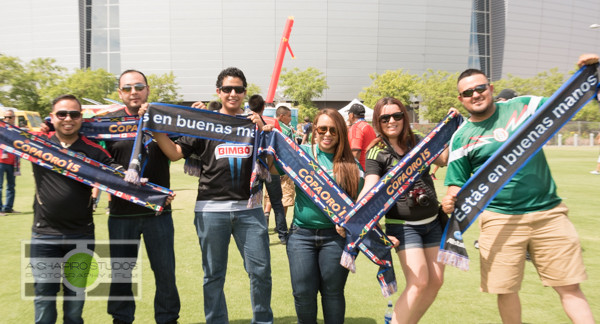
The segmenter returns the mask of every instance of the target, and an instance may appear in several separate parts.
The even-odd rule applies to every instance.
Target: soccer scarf
[[[102,140],[106,141],[131,140],[136,137],[139,117],[135,116],[121,116],[119,117],[96,117],[84,119],[82,125],[80,132],[87,138],[100,141]]]
[[[375,227],[380,219],[393,207],[400,196],[408,191],[426,169],[444,150],[452,135],[462,122],[463,118],[454,111],[449,114],[395,166],[378,181],[355,205],[345,218],[341,225],[345,227],[347,234],[347,244],[341,262],[343,266],[350,269],[354,269],[354,260],[357,254],[357,249],[367,233]]]
[[[277,131],[262,136],[259,152],[274,155],[278,164],[327,216],[332,222],[345,228],[347,244],[339,263],[354,272],[355,268],[354,260],[360,249],[371,261],[380,266],[378,277],[384,296],[388,296],[397,290],[393,271],[390,251],[392,244],[376,225],[381,217],[394,206],[397,199],[419,178],[421,174],[444,150],[450,137],[460,124],[463,119],[454,112],[449,115],[391,170],[356,204],[334,182],[306,153],[291,140]]]
[[[274,156],[276,162],[280,167],[295,183],[323,212],[334,224],[341,225],[346,214],[353,208],[354,204],[352,200],[319,165],[290,138],[275,129],[270,132],[264,132],[260,135],[258,154],[263,157],[267,154]],[[380,266],[377,276],[383,295],[387,297],[394,293],[397,289],[390,250],[392,245],[388,238],[378,228],[369,232],[360,248],[370,260]]]
[[[457,199],[453,213],[445,228],[437,261],[457,267],[463,270],[468,270],[469,262],[462,235],[496,195],[512,178],[543,146],[564,124],[568,122],[577,111],[593,98],[598,87],[598,64],[584,66],[578,71],[539,108],[532,117],[521,126],[480,168],[462,187],[457,195]],[[517,155],[513,152],[523,152]]]
[[[143,131],[158,132],[165,133],[171,135],[180,135],[239,144],[239,149],[243,150],[247,149],[249,145],[254,144],[256,136],[256,125],[244,116],[231,116],[212,111],[192,108],[184,106],[156,103],[151,103],[146,113],[140,122],[140,127]],[[199,177],[201,173],[199,160],[192,157],[185,160],[185,173]],[[134,152],[132,152],[132,161],[139,158],[141,150],[141,141],[134,146]]]
[[[174,195],[171,190],[149,183],[139,186],[134,185],[124,181],[122,172],[91,159],[80,153],[69,150],[45,139],[34,135],[19,128],[0,121],[0,148],[30,162],[63,175],[74,180],[107,192],[110,194],[144,207],[150,208],[158,213],[163,210],[167,197]]]

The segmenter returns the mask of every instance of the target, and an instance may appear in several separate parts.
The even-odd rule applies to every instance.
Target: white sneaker
[[[595,171],[590,171],[591,174],[600,175],[600,172],[598,171],[593,170]]]

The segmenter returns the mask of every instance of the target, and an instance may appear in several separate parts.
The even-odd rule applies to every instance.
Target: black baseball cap
[[[509,89],[504,89],[495,97],[495,101],[499,100],[500,99],[509,100],[518,96],[517,92],[515,90]]]
[[[349,110],[349,113],[351,113],[358,117],[364,117],[365,113],[365,109],[363,105],[355,103],[355,104],[352,105]]]

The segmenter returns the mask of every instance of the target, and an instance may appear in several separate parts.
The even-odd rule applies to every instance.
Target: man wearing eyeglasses
[[[20,161],[18,157],[10,153],[0,150],[0,216],[6,216],[7,213],[20,213],[13,208],[15,197],[15,192],[16,176],[20,175],[19,168]],[[11,125],[15,125],[15,114],[13,110],[7,109],[3,115],[3,121]],[[2,203],[2,192],[4,181],[6,177],[5,204]]]
[[[149,261],[154,274],[156,289],[154,303],[155,319],[157,323],[176,323],[179,317],[180,305],[180,300],[176,284],[175,269],[174,240],[174,229],[170,204],[165,206],[165,210],[159,215],[155,215],[154,211],[119,198],[113,196],[109,204],[110,212],[108,223],[109,236],[110,240],[134,240],[139,241],[143,235]],[[135,70],[126,70],[120,75],[118,92],[120,98],[125,105],[124,109],[107,114],[106,117],[123,116],[137,116],[141,106],[146,103],[150,90],[145,76],[142,72]],[[112,282],[110,290],[110,295],[108,303],[108,313],[112,315],[114,323],[130,323],[134,322],[135,304],[131,282]],[[169,160],[163,153],[155,142],[150,142],[143,154],[148,154],[147,163],[141,177],[148,178],[148,181],[164,187],[170,187],[170,177]],[[128,166],[135,140],[122,140],[120,141],[106,141],[106,147],[117,162],[123,166]],[[138,251],[130,245],[110,244],[111,257],[118,258],[137,258]]]
[[[501,318],[504,323],[521,323],[521,307],[519,292],[524,273],[526,255],[528,251],[544,286],[552,286],[558,294],[565,312],[573,323],[594,323],[592,312],[579,283],[587,279],[578,236],[567,215],[568,209],[556,192],[556,186],[542,150],[531,158],[494,198],[479,217],[480,229],[479,242],[481,279],[480,290],[497,295],[497,302]],[[458,98],[471,116],[454,134],[450,144],[450,157],[445,181],[448,191],[442,202],[444,212],[451,213],[454,209],[457,194],[473,173],[487,161],[500,147],[548,98],[521,96],[505,102],[494,102],[493,88],[484,72],[474,69],[468,69],[459,76],[457,86],[459,94]],[[597,56],[595,61],[589,60],[582,64],[597,63]]]
[[[227,306],[223,288],[227,270],[229,245],[232,235],[243,259],[245,269],[250,279],[250,288],[253,317],[251,323],[273,323],[273,316],[270,304],[272,283],[271,274],[269,242],[266,222],[261,205],[248,207],[248,200],[250,196],[250,178],[252,171],[252,154],[240,153],[225,153],[229,144],[217,141],[184,136],[174,142],[163,133],[154,133],[155,138],[163,151],[173,162],[183,158],[189,159],[193,155],[199,158],[198,164],[201,172],[195,209],[195,224],[200,244],[204,274],[204,311],[207,324],[228,323]],[[246,92],[247,82],[243,72],[236,68],[231,67],[220,72],[216,84],[216,92],[223,104],[220,113],[233,116],[245,113],[242,108]],[[253,113],[248,117],[262,129],[263,124],[259,114]],[[250,145],[247,152],[253,151]]]
[[[74,180],[39,165],[32,164],[33,173],[36,187],[35,196],[33,204],[34,216],[30,249],[30,262],[35,284],[35,298],[34,303],[35,323],[55,323],[57,319],[56,298],[62,283],[63,289],[63,314],[65,323],[83,323],[82,314],[85,295],[82,291],[78,291],[76,286],[66,284],[65,277],[67,269],[73,270],[70,262],[71,258],[60,267],[53,266],[55,260],[62,260],[77,247],[87,252],[94,248],[94,226],[92,204],[92,187]],[[55,132],[35,134],[63,147],[110,166],[119,167],[103,148],[78,134],[82,124],[81,105],[78,99],[70,94],[56,97],[52,103],[51,121]],[[74,276],[87,275],[87,272],[76,271],[70,274]],[[77,245],[73,242],[65,243],[65,240],[77,240]]]

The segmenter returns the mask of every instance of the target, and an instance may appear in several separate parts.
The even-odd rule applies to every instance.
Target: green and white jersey
[[[489,118],[480,122],[474,122],[466,121],[455,133],[451,139],[449,161],[445,183],[446,187],[452,185],[462,187],[467,181],[500,147],[520,126],[534,114],[536,109],[542,105],[548,98],[524,96],[504,102],[496,102],[496,112]],[[551,209],[562,201],[556,192],[556,186],[553,179],[543,151],[538,151],[505,186],[490,203],[487,208],[492,211],[505,214],[522,214],[531,212]],[[512,153],[518,155],[523,153],[523,147]]]
[[[283,134],[285,135],[294,141],[295,141],[295,133],[294,129],[290,126],[287,125],[280,121],[278,121]]]

